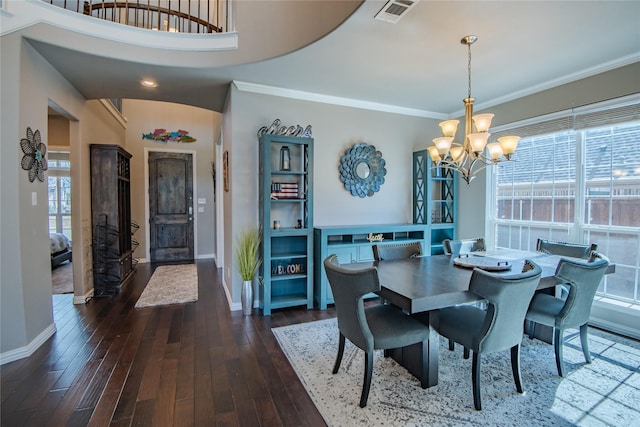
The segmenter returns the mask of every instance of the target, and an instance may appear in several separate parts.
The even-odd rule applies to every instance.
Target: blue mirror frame
[[[353,195],[361,198],[370,197],[380,190],[380,186],[384,183],[386,174],[385,161],[382,156],[381,152],[376,150],[375,146],[365,143],[357,143],[345,150],[345,154],[341,157],[339,169],[340,173],[340,180],[344,185],[345,189]],[[368,167],[369,173],[362,176],[358,175],[358,170],[365,169],[363,163]]]

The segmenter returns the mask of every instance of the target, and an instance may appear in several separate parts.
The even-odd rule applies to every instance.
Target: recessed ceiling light
[[[147,79],[143,79],[141,82],[142,85],[146,87],[152,88],[157,86],[157,83],[153,80]]]

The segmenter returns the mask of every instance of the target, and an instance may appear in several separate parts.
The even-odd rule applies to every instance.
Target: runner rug
[[[331,374],[338,346],[338,330],[335,318],[271,329],[307,391],[329,426],[476,426],[480,425],[503,426],[607,425],[624,426],[636,425],[640,417],[638,406],[640,399],[640,343],[590,328],[590,346],[594,362],[586,365],[579,345],[579,333],[565,333],[564,357],[568,374],[564,379],[557,376],[553,346],[523,337],[521,353],[521,366],[524,394],[517,394],[511,372],[509,351],[482,356],[481,381],[482,411],[476,411],[473,406],[471,378],[471,358],[464,359],[460,345],[451,353],[443,338],[440,343],[439,384],[423,391],[416,379],[392,359],[384,357],[381,351],[375,353],[373,378],[367,407],[359,408],[364,366],[364,353],[348,341],[340,369],[336,375]]]
[[[187,264],[183,265],[170,265],[157,267],[139,299],[134,307],[143,307],[184,303],[197,301],[198,297],[198,285],[197,266],[194,264]]]

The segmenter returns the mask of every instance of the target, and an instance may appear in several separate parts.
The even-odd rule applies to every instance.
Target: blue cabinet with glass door
[[[424,224],[429,225],[429,243],[430,252],[424,255],[434,255],[443,253],[442,240],[447,239],[455,239],[457,218],[456,199],[458,184],[458,180],[454,172],[450,169],[434,167],[433,163],[427,150],[413,152],[413,222],[417,224]]]
[[[270,315],[273,309],[305,305],[309,308],[313,308],[313,139],[270,134],[266,134],[259,138],[259,213],[262,238],[261,249],[262,265],[259,273],[261,284],[259,291],[261,308],[264,315]]]

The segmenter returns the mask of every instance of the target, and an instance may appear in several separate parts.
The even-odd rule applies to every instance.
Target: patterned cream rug
[[[524,337],[522,342],[521,365],[524,395],[516,392],[511,372],[509,351],[483,356],[481,374],[482,411],[476,411],[473,406],[471,378],[471,358],[464,360],[460,346],[453,352],[448,351],[447,343],[441,338],[439,362],[439,384],[423,391],[415,378],[390,358],[384,358],[381,352],[376,351],[372,384],[367,406],[363,409],[358,406],[362,386],[364,353],[348,341],[338,375],[331,374],[337,351],[338,332],[335,318],[272,329],[282,348],[306,389],[329,426],[566,426],[570,425],[627,426],[637,425],[640,418],[640,343],[590,328],[590,347],[594,362],[586,365],[579,345],[579,334],[575,331],[566,332],[564,354],[568,374],[564,379],[557,376],[553,346]]]
[[[157,267],[139,299],[134,307],[143,307],[185,303],[197,301],[198,297],[198,284],[197,267],[194,263],[184,265],[170,265]]]

